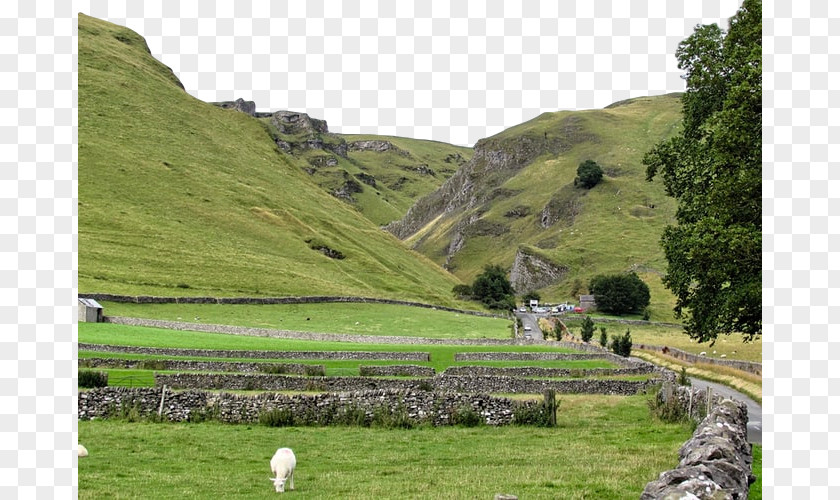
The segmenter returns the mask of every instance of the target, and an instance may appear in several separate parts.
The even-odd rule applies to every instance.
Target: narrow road
[[[749,397],[729,387],[716,383],[694,378],[690,378],[692,386],[699,389],[705,390],[706,387],[711,387],[713,392],[734,400],[743,402],[746,404],[748,412],[747,435],[748,442],[755,444],[761,445],[762,427],[762,413],[761,406]]]
[[[519,333],[524,337],[526,334],[530,334],[533,340],[545,340],[541,330],[538,325],[538,315],[531,313],[527,313],[515,312],[516,316],[522,320],[523,326],[523,331]],[[531,331],[524,331],[525,327],[529,326]]]

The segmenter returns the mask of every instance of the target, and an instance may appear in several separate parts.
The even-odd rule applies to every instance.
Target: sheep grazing
[[[279,448],[271,459],[270,464],[271,470],[275,477],[270,479],[274,482],[275,490],[281,493],[285,491],[285,484],[288,479],[290,490],[294,490],[294,484],[293,477],[296,464],[296,459],[292,450],[288,448]]]
[[[78,444],[78,457],[84,457],[88,456],[88,451],[82,444]]]

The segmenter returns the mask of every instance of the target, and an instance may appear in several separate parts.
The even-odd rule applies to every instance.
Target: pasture
[[[692,432],[689,426],[652,421],[644,397],[566,395],[559,397],[558,427],[550,429],[529,427],[419,428],[406,430],[346,427],[307,427],[271,428],[257,425],[173,424],[115,421],[79,421],[79,440],[90,450],[90,456],[79,461],[79,498],[276,498],[267,463],[277,447],[288,446],[294,449],[298,459],[294,492],[285,494],[298,498],[492,498],[495,493],[508,492],[523,498],[637,498],[646,483],[674,465],[678,448]]]
[[[141,304],[110,302],[106,301],[102,303],[106,315],[190,322],[337,334],[382,335],[436,338],[491,339],[508,339],[512,336],[511,319],[484,317],[425,308],[399,305],[359,303],[329,303],[258,305],[216,304]]]

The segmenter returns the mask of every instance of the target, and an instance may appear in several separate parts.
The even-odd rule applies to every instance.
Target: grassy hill
[[[349,204],[336,198],[312,181],[300,159],[279,150],[265,125],[247,114],[220,108],[188,96],[172,71],[151,56],[143,38],[128,29],[79,14],[79,291],[155,295],[212,295],[219,296],[345,294],[400,298],[452,305],[451,288],[460,281],[377,226]]]
[[[549,264],[558,272],[550,284],[535,283],[535,287],[546,300],[576,300],[579,293],[584,293],[591,277],[597,274],[635,270],[651,286],[653,319],[671,320],[672,297],[659,280],[667,265],[658,243],[663,227],[672,220],[676,209],[674,200],[666,196],[660,180],[646,182],[642,157],[654,144],[675,132],[680,122],[681,104],[678,94],[624,100],[605,109],[548,113],[476,143],[473,159],[449,179],[440,189],[421,199],[400,222],[388,226],[391,231],[468,283],[488,264],[498,264],[510,269],[519,253]],[[590,190],[573,186],[578,165],[589,158],[599,163],[605,172],[602,182]]]

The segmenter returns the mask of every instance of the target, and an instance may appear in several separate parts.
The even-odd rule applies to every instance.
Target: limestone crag
[[[510,280],[515,293],[519,295],[555,284],[563,279],[569,270],[568,267],[560,266],[541,257],[524,251],[520,248],[516,253],[510,274]]]
[[[526,133],[510,137],[492,137],[478,141],[474,147],[475,153],[471,160],[462,166],[437,190],[416,202],[401,220],[390,224],[385,228],[399,238],[406,239],[439,215],[468,213],[493,198],[494,191],[539,156],[548,153],[556,155],[569,150],[575,144],[586,141],[597,141],[597,137],[583,132],[579,117],[569,116],[563,123],[556,134],[548,135]]]
[[[246,101],[241,98],[239,98],[234,101],[212,102],[213,105],[226,109],[231,109],[245,113],[251,116],[256,116],[256,105],[254,101]]]

